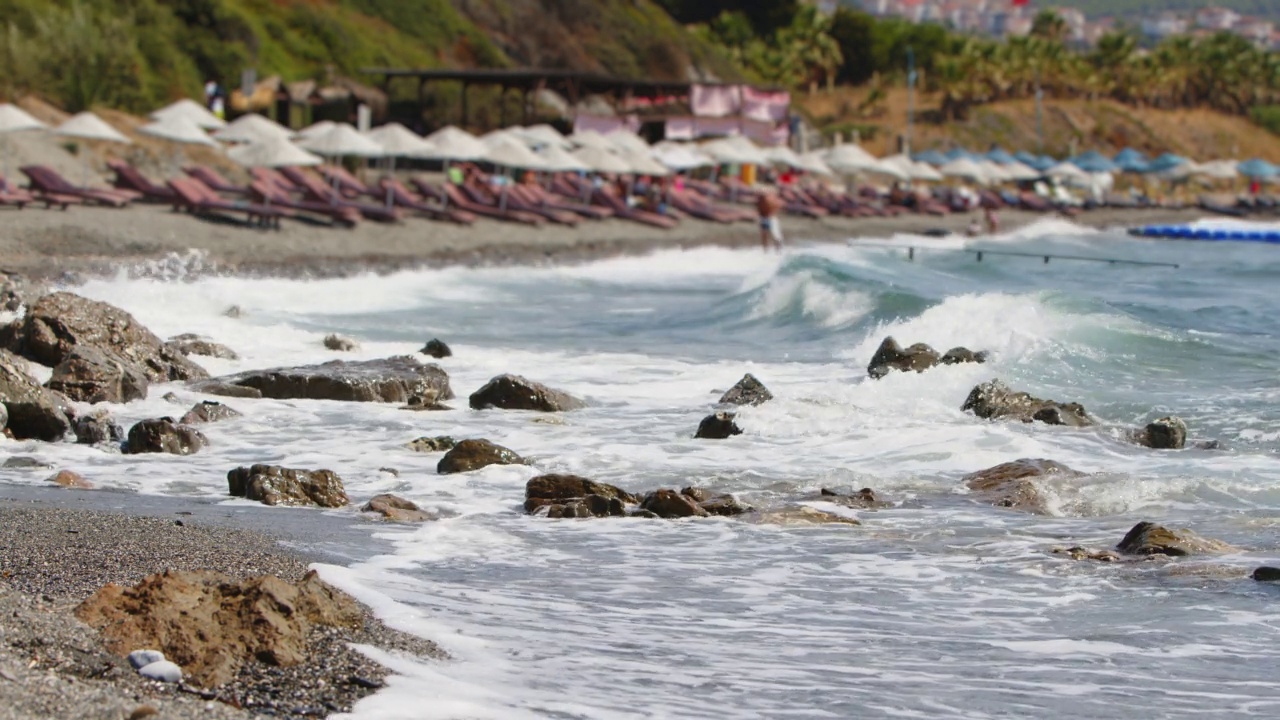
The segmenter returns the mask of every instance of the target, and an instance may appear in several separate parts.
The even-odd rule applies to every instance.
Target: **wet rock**
[[[347,401],[405,403],[412,396],[431,396],[443,401],[454,398],[446,372],[434,364],[423,364],[409,355],[368,361],[333,361],[313,366],[253,371],[215,379],[220,384],[246,387],[258,391],[261,397],[280,399],[321,399]],[[203,385],[196,385],[201,392],[214,392]]]
[[[784,525],[804,525],[829,524],[862,525],[857,518],[805,505],[759,513],[753,518],[756,523]]]
[[[125,403],[146,398],[149,385],[147,375],[137,366],[123,362],[93,346],[74,346],[54,369],[51,378],[47,384],[48,388],[62,393],[73,400],[90,403]]]
[[[71,430],[71,423],[58,397],[42,386],[26,372],[26,363],[7,351],[0,350],[0,402],[4,405],[7,417],[5,428],[16,440],[33,439],[54,442],[62,439]]]
[[[468,472],[492,465],[508,465],[523,464],[524,460],[516,452],[483,439],[469,439],[457,443],[438,463],[437,470],[438,474],[450,474]]]
[[[406,404],[400,407],[401,410],[418,411],[447,411],[452,410],[452,408],[438,401],[434,395],[416,395],[409,398]]]
[[[710,515],[721,516],[737,516],[753,511],[753,508],[744,504],[731,495],[725,494],[697,502],[698,506]]]
[[[673,490],[665,489],[659,489],[646,495],[641,503],[641,509],[647,510],[662,518],[706,517],[709,513],[690,498]]]
[[[258,664],[277,667],[296,666],[307,659],[307,638],[319,627],[359,628],[364,624],[360,608],[354,600],[322,582],[313,570],[295,584],[268,575],[239,580],[219,573],[170,571],[147,577],[130,589],[109,583],[75,609],[76,617],[100,631],[108,650],[122,656],[137,647],[155,648],[184,669],[191,682],[202,687],[217,687],[235,678],[243,666]]]
[[[773,399],[772,393],[755,377],[751,374],[747,374],[719,399],[719,403],[724,404],[757,406]]]
[[[438,339],[432,339],[426,343],[424,347],[419,352],[422,354],[438,359],[452,356],[451,348],[445,343]]]
[[[1251,576],[1253,580],[1261,582],[1275,582],[1280,581],[1280,568],[1263,566],[1254,570]]]
[[[192,407],[180,420],[180,424],[187,425],[210,423],[241,417],[242,413],[224,404],[214,401],[201,401]]]
[[[966,475],[962,480],[968,488],[986,501],[993,505],[1039,514],[1049,514],[1048,501],[1036,480],[1050,476],[1076,477],[1082,474],[1065,465],[1048,459],[1020,459]]]
[[[530,513],[544,512],[547,518],[585,518],[624,517],[627,513],[625,504],[619,498],[593,494],[589,494],[584,497],[562,501],[546,501],[546,504],[537,504],[535,499],[526,500],[526,507]]]
[[[69,470],[62,470],[47,479],[49,482],[63,487],[77,489],[91,489],[95,486],[85,478],[79,474]]]
[[[224,397],[229,397],[247,399],[260,399],[264,397],[261,390],[251,387],[229,383],[216,379],[191,382],[188,387],[192,390],[200,393]]]
[[[248,467],[239,467],[228,472],[229,494],[260,502],[266,505],[341,507],[347,505],[349,501],[340,477],[330,470],[303,470],[258,464]]]
[[[1172,530],[1156,524],[1144,521],[1137,524],[1129,531],[1116,547],[1123,554],[1151,556],[1156,555],[1179,556],[1222,553],[1233,550],[1232,546],[1219,541],[1203,537],[1189,530]]]
[[[932,347],[923,343],[917,343],[904,350],[893,337],[887,337],[882,342],[868,365],[868,374],[875,379],[882,378],[894,370],[922,372],[938,364],[940,357]]]
[[[18,274],[6,273],[0,273],[0,311],[14,312],[20,309],[24,302],[24,297],[29,296],[34,297],[38,291],[30,286],[26,278]]]
[[[171,417],[142,420],[129,429],[124,450],[125,454],[162,453],[181,455],[194,454],[209,444],[206,437],[198,430],[190,426],[177,424]]]
[[[538,507],[553,502],[560,502],[584,498],[590,495],[594,495],[609,499],[616,499],[625,504],[636,504],[638,500],[636,496],[615,486],[594,481],[580,476],[568,474],[547,474],[531,478],[526,484],[526,500],[535,502],[526,504],[526,510],[531,512]]]
[[[974,387],[961,407],[962,411],[972,411],[978,418],[989,419],[1011,418],[1025,422],[1040,422],[1052,425],[1064,425],[1078,427],[1090,426],[1095,423],[1079,403],[1064,403],[1036,398],[1025,392],[1014,392],[997,379]]]
[[[323,341],[324,347],[330,350],[344,352],[354,351],[359,349],[359,344],[354,340],[346,336],[335,334],[328,334]]]
[[[711,491],[705,488],[694,486],[690,486],[683,489],[679,492],[697,503],[705,502],[715,497]]]
[[[175,351],[185,356],[193,355],[235,360],[239,358],[238,354],[228,347],[196,334],[188,333],[170,338],[166,343]]]
[[[57,367],[70,355],[73,348],[93,347],[123,363],[138,368],[152,383],[208,378],[207,372],[173,348],[167,346],[128,313],[109,304],[91,300],[66,292],[57,292],[43,296],[29,309],[16,339],[21,354],[45,365]]]
[[[1156,420],[1135,433],[1134,437],[1135,443],[1154,449],[1183,449],[1186,444],[1188,429],[1186,423],[1180,418],[1176,416],[1170,416]]]
[[[8,412],[4,404],[0,402],[0,434],[4,431],[7,425],[8,421]]]
[[[447,436],[437,436],[435,437],[420,437],[408,443],[407,447],[416,452],[430,453],[433,452],[445,452],[454,448],[456,444],[455,440],[451,437]]]
[[[849,507],[867,509],[877,509],[891,507],[892,503],[882,499],[870,488],[865,488],[853,493],[843,493],[823,487],[820,491],[820,499]]]
[[[74,423],[74,427],[77,443],[93,445],[106,444],[118,444],[126,438],[122,427],[116,423],[112,415],[106,409],[97,409],[91,413],[77,417]]]
[[[732,436],[739,435],[743,432],[736,424],[734,413],[718,412],[705,418],[699,424],[695,437],[703,439],[726,439]]]
[[[162,397],[164,401],[174,404],[182,404],[183,400],[174,392],[170,391],[165,393]]]
[[[1064,555],[1073,560],[1082,561],[1087,560],[1101,562],[1118,562],[1120,558],[1119,554],[1112,550],[1102,549],[1103,550],[1087,548],[1079,546],[1073,546],[1071,547],[1055,547],[1050,552],[1054,554]]]
[[[470,407],[477,410],[491,408],[514,410],[527,410],[543,412],[559,412],[585,408],[586,403],[566,393],[548,387],[519,376],[505,374],[493,378],[485,385],[471,395],[469,399]]]
[[[421,522],[437,519],[432,514],[423,511],[412,501],[390,494],[383,494],[374,497],[361,508],[361,512],[369,512],[378,513],[390,521],[397,522]]]
[[[964,347],[957,347],[949,350],[942,355],[939,362],[944,365],[950,365],[970,363],[982,364],[986,362],[989,354],[985,351],[978,351],[976,352]]]
[[[0,467],[4,469],[20,470],[52,469],[53,465],[37,458],[26,456],[13,456],[6,459]]]

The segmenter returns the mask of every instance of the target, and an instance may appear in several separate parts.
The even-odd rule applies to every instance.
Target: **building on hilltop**
[[[1209,7],[1197,11],[1194,16],[1194,22],[1197,27],[1213,30],[1230,30],[1243,19],[1239,13],[1229,9],[1218,7]]]

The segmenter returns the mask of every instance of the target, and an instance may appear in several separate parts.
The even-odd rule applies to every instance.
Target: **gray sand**
[[[339,532],[361,533],[353,521],[303,512],[248,508],[243,514],[207,503],[100,492],[35,489],[0,487],[0,719],[43,717],[125,718],[144,703],[162,711],[160,717],[182,718],[271,716],[288,718],[315,717],[348,710],[354,701],[380,687],[388,671],[348,647],[349,643],[364,643],[415,656],[441,658],[444,654],[430,642],[388,629],[370,616],[361,632],[317,628],[310,640],[311,660],[292,669],[249,665],[236,680],[210,694],[142,680],[121,659],[104,652],[94,632],[75,619],[72,612],[79,603],[108,581],[130,585],[146,575],[168,569],[209,569],[238,577],[267,573],[295,581],[305,573],[307,560],[344,560],[324,551],[306,556],[286,551],[276,539],[260,532],[230,527],[240,522],[255,527],[278,523],[292,542],[306,546],[303,535],[330,535],[330,524]],[[142,514],[127,514],[110,509],[116,504],[135,505]],[[107,510],[72,509],[67,506],[88,505]],[[294,522],[279,522],[283,513],[295,516]]]

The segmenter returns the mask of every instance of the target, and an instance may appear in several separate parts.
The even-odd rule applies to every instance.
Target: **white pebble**
[[[128,661],[134,669],[140,669],[150,664],[166,660],[165,656],[162,652],[155,650],[142,649],[131,652],[127,657]]]
[[[141,675],[150,679],[175,683],[181,681],[182,677],[182,670],[178,665],[170,661],[162,660],[146,665],[138,670]]]

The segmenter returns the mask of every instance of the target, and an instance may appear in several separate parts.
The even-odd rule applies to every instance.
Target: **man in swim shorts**
[[[779,251],[783,249],[783,238],[778,217],[782,205],[781,201],[775,194],[765,193],[760,196],[757,202],[757,209],[763,251],[767,252],[771,247]]]

